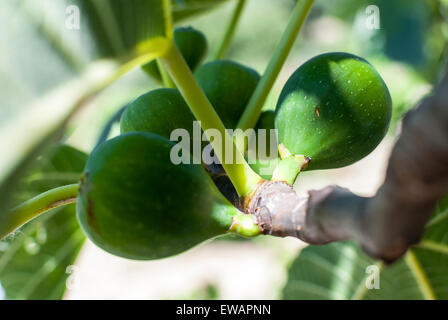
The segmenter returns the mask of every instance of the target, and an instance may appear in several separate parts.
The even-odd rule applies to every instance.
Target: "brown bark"
[[[418,107],[408,113],[403,120],[402,132],[392,151],[384,183],[374,197],[369,198],[357,196],[348,190],[335,186],[327,187],[318,191],[310,191],[308,197],[299,197],[290,186],[281,182],[266,182],[260,186],[247,204],[246,211],[256,216],[263,233],[278,236],[293,236],[311,244],[320,244],[349,239],[356,240],[370,256],[391,262],[402,256],[411,245],[418,243],[424,230],[424,226],[435,207],[436,203],[448,190],[448,76],[445,76],[432,96],[422,101]]]

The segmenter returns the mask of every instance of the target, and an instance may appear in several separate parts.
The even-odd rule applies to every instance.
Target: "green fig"
[[[374,67],[365,60],[352,54],[344,53],[327,53],[315,57],[306,62],[293,73],[286,83],[282,91],[276,108],[275,125],[278,130],[279,140],[292,154],[302,155],[312,158],[307,169],[325,169],[342,167],[353,163],[361,159],[375,149],[387,132],[391,116],[391,99],[387,86]]]
[[[179,91],[177,89],[161,88],[147,92],[128,105],[122,116],[120,124],[120,129],[121,133],[136,131],[147,132],[151,132],[169,139],[172,131],[179,128],[185,129],[189,132],[191,137],[193,133],[193,122],[195,118],[189,108]]]
[[[225,127],[231,129],[235,128],[260,79],[260,75],[254,70],[238,63],[226,60],[220,60],[207,63],[199,67],[195,73],[195,77],[201,87],[220,117]]]
[[[176,28],[173,35],[175,44],[176,44],[191,70],[195,70],[199,65],[204,58],[207,50],[207,41],[203,33],[191,27],[182,27],[180,28]],[[142,67],[145,72],[156,79],[160,81],[161,79],[161,75],[156,62],[154,60],[142,66]]]
[[[184,27],[180,28],[176,28],[174,32],[174,40],[181,53],[189,67],[193,71],[197,68],[204,58],[207,51],[207,42],[206,38],[203,33],[191,27]]]
[[[94,243],[103,249],[115,255],[132,259],[142,260],[159,259],[178,254],[208,239],[224,234],[232,224],[232,219],[239,214],[238,210],[229,203],[218,191],[209,177],[200,165],[174,165],[170,160],[170,153],[173,143],[162,137],[151,133],[133,132],[118,136],[100,145],[90,156],[85,167],[78,198],[77,215],[83,230]]]

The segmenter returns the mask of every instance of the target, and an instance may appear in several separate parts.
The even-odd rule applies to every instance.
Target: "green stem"
[[[254,237],[260,235],[261,233],[255,217],[253,215],[240,213],[240,214],[234,216],[232,220],[232,224],[227,232],[232,232],[240,235],[246,237]]]
[[[287,27],[283,35],[265,72],[262,77],[237,126],[237,128],[244,130],[251,128],[254,128],[260,116],[262,108],[271,89],[282,67],[307,16],[313,4],[314,0],[299,0],[292,14]]]
[[[237,26],[241,16],[247,0],[238,0],[238,2],[233,13],[232,18],[229,24],[218,48],[214,56],[214,60],[218,60],[223,59],[227,52],[228,51],[231,40],[233,37]]]
[[[309,162],[309,158],[299,155],[295,155],[284,159],[279,160],[279,162],[273,173],[272,178],[273,181],[284,181],[291,185],[293,185],[299,173],[307,166]]]
[[[161,59],[156,59],[157,66],[160,73],[162,79],[163,85],[166,88],[175,88],[175,85],[171,78],[164,67],[160,60]]]
[[[35,197],[27,201],[6,213],[0,216],[0,239],[2,239],[19,228],[20,227],[31,220],[37,217],[41,214],[54,208],[77,202],[76,201],[79,184],[68,185],[60,187],[50,190]]]
[[[202,127],[212,145],[217,156],[226,172],[240,196],[246,196],[262,179],[250,167],[239,150],[237,148],[232,138],[226,130],[221,120],[195,79],[192,73],[181,54],[173,42],[170,47],[161,59],[165,67],[183,96],[197,120],[201,122]],[[223,145],[208,132],[207,129],[216,129],[223,141]]]

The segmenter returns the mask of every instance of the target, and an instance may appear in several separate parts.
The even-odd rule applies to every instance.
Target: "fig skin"
[[[84,232],[99,247],[117,256],[138,260],[160,259],[181,253],[204,241],[225,233],[232,222],[232,217],[239,212],[220,194],[207,174],[200,165],[174,165],[170,160],[170,150],[174,144],[162,137],[151,133],[135,132],[121,135],[102,144],[91,154],[85,167],[77,203],[77,216]]]
[[[376,70],[366,60],[348,53],[335,52],[319,55],[306,62],[293,73],[286,83],[281,93],[276,109],[275,125],[279,133],[279,143],[283,143],[292,154],[304,155],[311,158],[308,170],[337,168],[349,165],[363,158],[375,149],[387,132],[391,118],[392,106],[391,98],[386,85]]]
[[[176,29],[174,33],[174,40],[191,70],[194,71],[200,64],[204,58],[207,51],[207,41],[205,35],[201,32],[191,27],[181,27]]]
[[[148,92],[140,96],[136,100],[129,104],[122,116],[120,124],[120,129],[121,133],[134,132],[132,131],[149,132],[154,133],[166,138],[170,139],[171,132],[176,129],[181,128],[186,129],[190,134],[191,138],[193,134],[193,121],[196,120],[182,96],[177,89],[165,88],[160,88]]]

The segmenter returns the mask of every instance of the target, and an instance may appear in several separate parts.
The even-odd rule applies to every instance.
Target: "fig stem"
[[[105,141],[107,140],[114,124],[120,122],[122,116],[128,106],[129,105],[124,105],[126,106],[121,107],[108,121],[101,132],[97,141],[94,148],[95,149],[101,144]]]
[[[273,86],[288,56],[300,30],[315,0],[298,0],[297,4],[293,11],[287,26],[262,77],[256,88],[256,89],[238,123],[237,128],[244,130],[251,128],[254,128],[261,114],[261,112],[267,97]]]
[[[284,159],[279,160],[279,162],[277,166],[274,170],[272,177],[272,181],[284,181],[290,185],[293,185],[298,175],[309,163],[310,159],[302,155],[293,155],[295,156],[290,156]]]
[[[247,1],[245,0],[239,0],[233,12],[232,17],[227,27],[226,31],[216,52],[214,56],[214,60],[219,60],[223,59],[228,51],[231,41],[234,35],[239,21]]]
[[[164,67],[160,60],[161,59],[156,59],[157,66],[159,70],[162,80],[163,86],[166,88],[175,88],[175,85],[171,78]]]
[[[291,153],[281,142],[278,146],[278,151],[281,159],[285,159],[293,155]]]
[[[251,214],[247,214],[241,213],[242,214],[235,215],[232,220],[232,224],[227,232],[232,232],[245,237],[254,237],[260,235],[261,231],[259,227],[255,216]]]
[[[77,198],[79,185],[77,184],[72,184],[52,189],[35,197],[8,211],[7,213],[0,216],[0,239],[2,239],[19,228],[26,223],[44,213],[52,209],[69,204],[75,203]]]
[[[244,196],[250,192],[262,179],[259,175],[254,172],[244,158],[243,154],[239,151],[230,135],[227,131],[218,115],[194,77],[186,62],[173,41],[171,41],[171,45],[161,59],[165,67],[175,83],[197,120],[201,122],[201,126],[212,145],[215,153],[235,188],[240,196]],[[218,132],[221,139],[217,139],[212,131]]]

